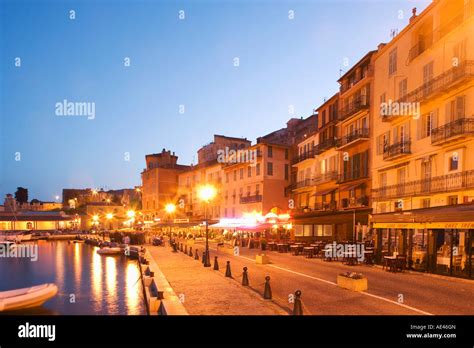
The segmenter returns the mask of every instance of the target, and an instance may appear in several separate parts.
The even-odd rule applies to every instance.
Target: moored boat
[[[122,253],[122,252],[121,248],[117,247],[105,247],[98,250],[97,251],[98,254],[105,255],[117,255]]]
[[[58,291],[56,284],[48,283],[49,284],[44,284],[27,288],[5,291],[0,292],[0,311],[10,311],[36,307],[40,306],[48,300],[55,296]]]

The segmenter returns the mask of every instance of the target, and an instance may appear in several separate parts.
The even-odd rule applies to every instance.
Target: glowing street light
[[[113,218],[113,214],[111,213],[107,213],[106,216],[107,219],[109,220]]]
[[[174,213],[176,209],[176,205],[172,203],[168,203],[167,205],[166,203],[165,209],[168,214],[170,214]]]
[[[134,212],[136,211],[130,210],[128,211],[127,212],[127,216],[130,218],[134,218],[136,213]]]
[[[97,222],[99,220],[99,216],[98,215],[94,215],[92,218],[93,221]]]
[[[210,185],[205,185],[198,188],[198,189],[197,195],[198,193],[198,198],[204,202],[205,204],[205,212],[206,234],[206,246],[205,250],[206,256],[204,264],[204,267],[209,267],[211,266],[210,261],[209,248],[208,237],[209,233],[208,224],[208,220],[207,211],[208,205],[212,199],[214,199],[217,194],[217,190],[214,186]]]

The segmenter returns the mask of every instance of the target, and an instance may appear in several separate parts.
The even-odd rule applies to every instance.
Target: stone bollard
[[[173,252],[178,252],[177,247],[176,241],[175,243],[174,241],[172,245],[173,249]]]
[[[294,306],[293,311],[293,315],[303,315],[303,312],[301,298],[301,291],[299,290],[298,289],[295,293]]]
[[[242,285],[243,286],[249,286],[249,282],[247,270],[249,269],[247,267],[243,267]]]
[[[187,245],[185,245],[184,253],[187,254],[188,254],[188,252]]]
[[[265,284],[263,298],[266,299],[272,299],[272,293],[270,285],[270,278],[271,277],[267,276],[265,278]]]
[[[189,250],[189,256],[192,257],[193,257],[192,247],[190,247]]]
[[[199,260],[198,250],[196,249],[195,248],[195,253],[194,258],[195,260]]]
[[[230,261],[227,261],[226,270],[225,277],[228,277],[232,278],[231,270],[230,265]]]
[[[202,263],[204,266],[205,262],[206,256],[206,251],[204,250],[202,254]]]
[[[214,261],[214,265],[213,269],[215,270],[219,270],[218,260],[218,256],[215,256]]]
[[[180,251],[183,252],[183,243],[180,243]]]

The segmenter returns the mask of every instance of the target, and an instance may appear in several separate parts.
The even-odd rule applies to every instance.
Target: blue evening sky
[[[337,80],[346,57],[350,66],[380,43],[389,41],[391,28],[401,29],[407,24],[413,7],[423,10],[430,1],[399,0],[215,1],[84,1],[0,0],[0,194],[13,193],[17,186],[28,187],[30,199],[52,200],[65,188],[122,188],[140,184],[140,173],[144,167],[144,155],[166,148],[176,152],[181,164],[197,162],[196,149],[212,140],[213,133],[254,139],[282,127],[289,118],[305,116],[338,90]],[[95,103],[95,119],[88,120],[86,116],[55,116],[55,103],[64,101]],[[123,66],[125,57],[130,57],[130,67]],[[14,66],[16,57],[21,58],[21,67]],[[179,18],[179,10],[185,10],[185,20]],[[75,10],[76,19],[70,20],[70,10]],[[289,105],[294,105],[295,115],[289,114]],[[294,20],[288,19],[290,10],[294,10]],[[234,67],[234,57],[239,59],[240,66]],[[180,113],[180,105],[184,105],[184,113]]]

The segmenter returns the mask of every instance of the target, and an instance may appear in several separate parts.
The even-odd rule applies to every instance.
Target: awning
[[[325,195],[331,193],[337,189],[335,188],[329,188],[331,189],[327,189],[325,190],[319,191],[313,194],[312,196],[320,196]]]
[[[363,183],[358,183],[356,184],[351,184],[344,186],[340,186],[339,189],[341,191],[348,191],[353,190],[361,186],[362,184]]]
[[[245,225],[237,227],[238,230],[255,231],[263,231],[263,230],[272,228],[273,224],[265,223],[261,224],[251,225]]]
[[[425,229],[423,228],[430,229],[474,229],[474,221],[470,222],[447,222],[425,223],[374,223],[372,228],[384,228],[405,229]]]

